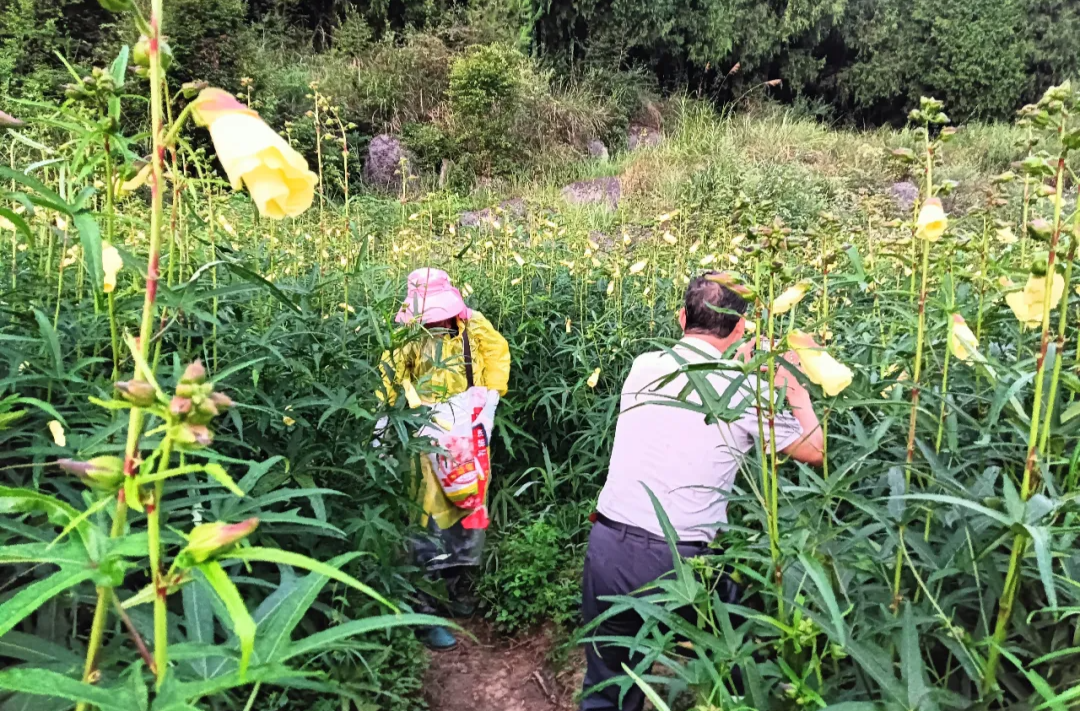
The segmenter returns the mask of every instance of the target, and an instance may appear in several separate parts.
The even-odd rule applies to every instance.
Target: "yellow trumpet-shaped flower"
[[[55,444],[60,447],[66,447],[66,435],[62,424],[57,420],[52,420],[48,422],[48,427]]]
[[[1065,290],[1065,284],[1063,276],[1055,272],[1053,276],[1049,296],[1047,292],[1047,276],[1038,276],[1031,274],[1023,290],[1006,294],[1006,301],[1016,317],[1025,328],[1033,328],[1041,325],[1043,316],[1045,301],[1049,298],[1051,309],[1055,308],[1061,300]]]
[[[102,245],[102,264],[104,275],[104,281],[103,292],[108,293],[113,292],[116,286],[118,273],[123,268],[123,260],[118,250],[110,243],[106,241]]]
[[[643,271],[646,267],[648,263],[648,260],[642,260],[637,262],[630,266],[628,270],[630,274],[637,274]]]
[[[589,388],[594,388],[597,386],[601,372],[601,368],[596,367],[587,380],[586,383]]]
[[[963,317],[958,313],[952,315],[953,323],[949,343],[949,347],[954,357],[966,362],[970,362],[983,359],[978,350],[978,341],[975,335],[967,325]]]
[[[979,345],[976,336],[967,325],[963,317],[958,313],[953,315],[953,321],[948,346],[953,356],[967,363],[980,363],[993,379],[998,375],[978,349]]]
[[[946,229],[948,224],[947,216],[938,198],[931,198],[926,200],[921,209],[917,221],[917,237],[931,241],[936,241],[942,236]]]
[[[246,186],[261,215],[275,219],[297,216],[311,206],[318,177],[308,169],[307,161],[260,118],[258,114],[221,89],[209,88],[203,90],[196,99],[193,113],[197,123],[208,128],[217,154],[235,190]]]
[[[811,381],[821,387],[827,396],[836,396],[852,383],[853,376],[852,371],[834,358],[823,348],[816,343],[811,335],[797,330],[788,334],[788,344],[800,358],[804,372]]]
[[[786,290],[778,297],[773,302],[770,310],[773,315],[780,315],[788,312],[804,298],[812,286],[812,282],[805,280],[799,282]]]

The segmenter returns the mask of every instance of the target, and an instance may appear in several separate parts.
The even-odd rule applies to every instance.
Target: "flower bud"
[[[217,522],[201,524],[193,528],[188,535],[188,544],[181,554],[178,562],[187,567],[208,561],[213,555],[224,551],[252,533],[258,527],[259,519],[253,517],[239,523],[231,524]]]
[[[109,491],[114,491],[120,486],[124,478],[122,458],[114,456],[99,456],[86,461],[80,461],[69,459],[61,459],[56,462],[64,471],[77,476],[90,488]]]
[[[913,150],[909,148],[896,148],[891,151],[892,157],[904,163],[914,163],[916,159],[916,156]]]
[[[1036,192],[1039,197],[1051,197],[1056,195],[1056,189],[1054,186],[1043,183],[1041,183],[1036,187]]]
[[[218,410],[222,412],[235,406],[235,402],[227,395],[221,392],[215,391],[209,396],[211,401],[215,404]]]
[[[209,446],[213,440],[213,435],[206,425],[200,424],[183,423],[173,428],[171,433],[173,438],[177,445],[183,448],[195,449]]]
[[[182,92],[185,98],[190,99],[194,98],[204,89],[208,88],[209,84],[205,81],[192,81],[182,84]]]
[[[181,378],[182,383],[200,384],[206,381],[206,371],[200,359],[197,359],[187,366]]]
[[[145,35],[141,35],[132,50],[132,60],[137,67],[149,68],[149,38]]]
[[[26,123],[2,111],[0,111],[0,129],[8,129],[23,127]]]
[[[1042,218],[1037,218],[1029,222],[1028,227],[1028,233],[1035,238],[1044,240],[1049,238],[1052,235],[1053,229],[1052,225],[1046,220]]]
[[[192,405],[192,400],[189,398],[174,396],[170,402],[170,412],[175,416],[179,417],[185,415],[191,411]]]
[[[133,380],[129,381],[121,381],[114,384],[114,387],[120,392],[122,397],[127,401],[138,407],[147,407],[154,404],[156,400],[156,394],[154,388],[146,381]]]

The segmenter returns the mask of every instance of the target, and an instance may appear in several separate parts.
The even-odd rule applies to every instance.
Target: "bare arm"
[[[799,440],[780,451],[796,460],[814,466],[819,466],[823,463],[824,438],[820,422],[816,414],[808,391],[787,368],[799,368],[799,358],[793,351],[784,355],[775,374],[774,383],[777,388],[786,388],[786,399],[792,414],[802,427],[803,435]]]

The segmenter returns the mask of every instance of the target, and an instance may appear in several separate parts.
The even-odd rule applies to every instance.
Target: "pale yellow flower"
[[[61,423],[57,420],[52,420],[48,422],[49,430],[55,444],[60,447],[66,447],[66,437],[64,429]]]
[[[586,383],[589,388],[595,388],[598,384],[601,372],[601,368],[597,367],[594,370],[587,380]]]
[[[773,302],[770,310],[773,315],[781,315],[788,312],[804,298],[812,286],[812,282],[804,280],[790,287],[778,296]]]
[[[816,343],[811,335],[797,330],[788,334],[788,344],[800,358],[803,370],[811,382],[821,386],[826,395],[831,397],[837,395],[852,383],[853,375],[852,371],[834,358],[824,349]]]
[[[566,319],[565,326],[565,330],[567,334],[570,334],[572,330],[572,321],[569,317]]]
[[[522,280],[522,278],[521,277],[517,277],[513,279],[510,282],[512,286],[516,286],[520,284]]]
[[[672,245],[677,244],[677,238],[669,231],[665,231],[662,238],[667,244]]]
[[[520,267],[524,266],[525,261],[521,255],[515,252],[512,256],[514,260],[518,265]]]
[[[706,267],[710,265],[716,261],[716,254],[708,254],[699,261],[699,265],[702,267]]]
[[[1043,317],[1044,307],[1047,297],[1047,277],[1031,275],[1028,280],[1023,290],[1006,294],[1006,301],[1016,317],[1025,328],[1033,328],[1041,325]],[[1051,309],[1055,308],[1061,300],[1065,290],[1065,283],[1062,274],[1054,273],[1049,297]]]
[[[975,335],[967,325],[964,319],[959,313],[952,315],[953,321],[951,336],[949,342],[949,347],[954,357],[966,362],[970,362],[982,358],[978,352],[978,341]]]
[[[1016,243],[1018,239],[1009,226],[996,230],[996,235],[999,242],[1008,245]]]
[[[113,292],[116,286],[118,273],[123,268],[123,261],[118,249],[107,241],[103,241],[102,246],[102,264],[104,275],[104,281],[103,292],[108,293]]]
[[[642,260],[635,263],[629,267],[629,274],[637,274],[643,271],[646,267],[648,263],[648,260]]]
[[[614,293],[615,283],[613,280],[608,282],[608,285],[606,291],[606,295],[610,296]]]
[[[208,128],[218,157],[234,190],[246,186],[261,215],[275,219],[294,217],[304,212],[312,203],[318,178],[308,167],[306,160],[260,118],[258,114],[221,89],[209,88],[203,90],[195,100],[194,117],[197,123]]]
[[[295,420],[288,416],[283,416],[282,420],[285,425],[289,427],[295,425]]]
[[[948,224],[947,216],[938,198],[929,198],[923,205],[917,218],[917,237],[931,241],[937,241],[944,233]]]

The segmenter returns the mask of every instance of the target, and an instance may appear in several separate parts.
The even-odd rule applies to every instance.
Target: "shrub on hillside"
[[[503,45],[488,45],[473,48],[453,61],[449,77],[448,95],[455,133],[464,150],[475,160],[482,171],[490,173],[505,172],[510,166],[515,154],[520,147],[510,133],[522,104],[524,85],[523,71],[525,60],[519,51]]]

